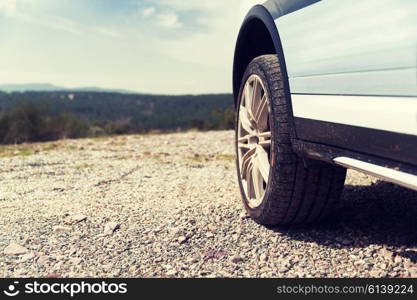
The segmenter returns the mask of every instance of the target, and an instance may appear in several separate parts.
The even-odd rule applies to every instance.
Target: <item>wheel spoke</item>
[[[241,173],[242,177],[248,181],[249,181],[247,177],[248,171],[251,167],[253,163],[253,158],[256,152],[256,151],[255,147],[247,152],[242,156],[241,171]]]
[[[241,106],[240,109],[239,115],[241,124],[244,130],[248,133],[254,135],[255,133],[255,131],[251,122],[249,118],[248,111],[244,106]]]
[[[258,135],[260,138],[269,139],[271,138],[271,132],[269,131],[265,132],[263,132]]]
[[[255,120],[257,125],[257,129],[261,132],[262,132],[268,128],[268,102],[266,98],[266,96],[265,94],[262,98],[261,102],[260,100],[260,104],[257,108],[255,115]]]
[[[260,139],[259,145],[265,148],[266,147],[270,147],[271,145],[271,132],[264,132],[258,135],[258,136]]]
[[[259,145],[265,148],[269,147],[271,146],[271,142],[270,140],[268,141],[263,141],[259,142]]]
[[[255,193],[253,178],[253,165],[251,165],[251,166],[247,171],[246,175],[247,185],[247,195],[249,199],[252,199],[254,195],[256,198]]]
[[[254,116],[252,111],[253,101],[253,92],[250,88],[250,84],[248,82],[245,86],[244,91],[244,96],[245,98],[244,105],[247,111],[248,118],[249,120],[254,119]]]
[[[253,85],[252,95],[251,110],[252,113],[255,121],[256,121],[256,113],[260,104],[262,89],[262,87],[258,79],[255,79]]]
[[[263,195],[263,183],[264,181],[260,173],[259,169],[254,167],[252,170],[252,176],[253,186],[255,194],[256,199],[258,199],[262,197]]]
[[[270,166],[268,156],[268,154],[264,149],[263,147],[259,146],[257,147],[256,148],[256,164],[265,182],[269,182],[268,181]]]
[[[254,148],[248,144],[238,143],[238,147],[241,149],[244,149],[248,150],[252,148]]]
[[[252,136],[254,135],[249,134],[237,139],[238,140],[238,148],[248,150],[253,148],[253,146],[249,144],[250,138],[254,137]]]
[[[248,143],[250,138],[253,136],[251,134],[247,134],[249,135],[246,135],[242,137],[238,138],[238,142],[244,143]]]

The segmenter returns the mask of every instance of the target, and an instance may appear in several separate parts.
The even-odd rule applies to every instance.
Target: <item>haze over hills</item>
[[[134,94],[140,94],[140,93],[132,91],[121,89],[108,89],[96,87],[69,88],[58,86],[52,84],[46,83],[31,83],[29,84],[0,84],[0,91],[7,92],[7,93],[16,92],[39,91],[44,91],[48,92],[57,91],[63,91],[86,92],[109,92],[113,93]]]

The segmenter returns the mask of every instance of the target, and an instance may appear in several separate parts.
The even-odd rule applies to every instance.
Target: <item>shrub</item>
[[[7,144],[17,144],[26,142],[45,141],[57,140],[64,138],[77,138],[87,136],[89,128],[88,124],[81,121],[71,114],[65,113],[61,113],[57,115],[52,115],[46,105],[36,105],[32,103],[25,102],[21,102],[14,107],[11,111],[0,116],[0,143]]]
[[[233,109],[229,108],[228,108],[224,110],[216,109],[213,110],[212,114],[216,117],[217,121],[210,129],[224,130],[233,129],[234,129],[235,117],[235,113]]]
[[[116,135],[132,133],[134,132],[134,128],[132,124],[131,123],[131,118],[125,118],[120,120],[111,122],[106,125],[104,129],[107,135]]]

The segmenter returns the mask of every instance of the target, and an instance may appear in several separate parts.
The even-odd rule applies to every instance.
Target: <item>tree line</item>
[[[104,92],[60,92],[40,92],[6,93],[0,92],[0,144],[7,144],[56,140],[64,138],[77,138],[107,135],[129,134],[155,132],[168,132],[190,130],[219,130],[232,129],[234,125],[234,111],[232,94],[190,95],[175,96],[110,93]]]

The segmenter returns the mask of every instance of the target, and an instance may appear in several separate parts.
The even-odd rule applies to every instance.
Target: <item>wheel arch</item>
[[[293,116],[290,90],[284,54],[279,33],[273,18],[267,8],[262,5],[256,5],[248,13],[243,23],[239,32],[235,48],[233,68],[233,91],[235,107],[236,107],[240,87],[246,68],[253,59],[262,55],[273,54],[278,55],[283,81],[284,90],[286,95],[289,118],[291,125],[291,134],[294,139],[296,136],[292,115]]]

